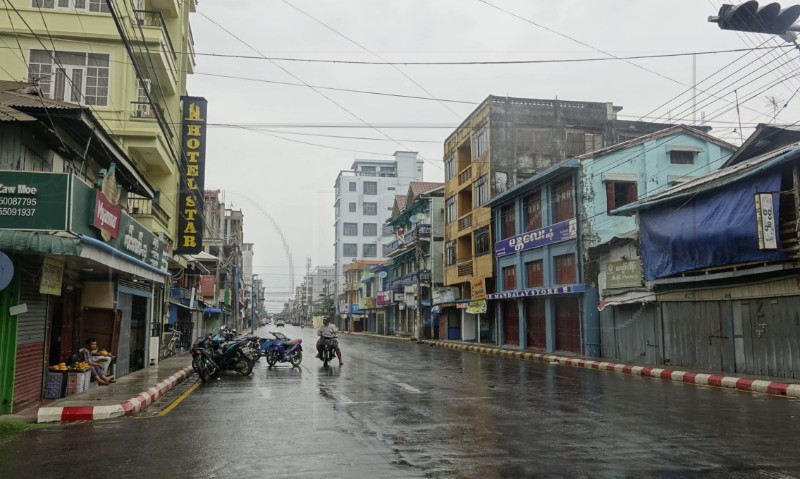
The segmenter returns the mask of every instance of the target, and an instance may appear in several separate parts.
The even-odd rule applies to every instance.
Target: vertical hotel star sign
[[[183,118],[181,144],[181,186],[179,196],[178,238],[175,254],[193,254],[201,251],[203,230],[205,156],[207,100],[201,97],[192,97],[184,96],[183,101]]]

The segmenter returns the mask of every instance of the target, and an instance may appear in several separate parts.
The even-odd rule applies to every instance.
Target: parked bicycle
[[[180,341],[181,333],[176,329],[172,330],[172,335],[169,341],[165,344],[161,346],[161,359],[165,359],[172,356],[177,354],[180,347]]]

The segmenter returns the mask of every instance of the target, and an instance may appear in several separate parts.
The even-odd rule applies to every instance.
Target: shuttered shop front
[[[41,271],[41,257],[25,257],[22,268],[20,303],[27,305],[27,312],[17,316],[18,323],[17,346],[14,391],[13,410],[18,411],[40,400],[44,366],[44,353],[47,318],[47,296],[39,293],[39,275]]]

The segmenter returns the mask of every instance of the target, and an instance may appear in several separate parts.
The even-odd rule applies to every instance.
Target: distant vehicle
[[[275,324],[275,325],[280,327],[285,326],[285,321],[283,320],[277,320]]]

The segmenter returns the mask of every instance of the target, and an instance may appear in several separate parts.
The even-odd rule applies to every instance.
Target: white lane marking
[[[423,392],[413,387],[408,384],[400,382],[399,382],[395,384],[397,385],[408,391],[413,393],[420,394]]]
[[[353,402],[351,399],[346,396],[342,394],[339,394],[340,402],[344,404],[352,404]]]

